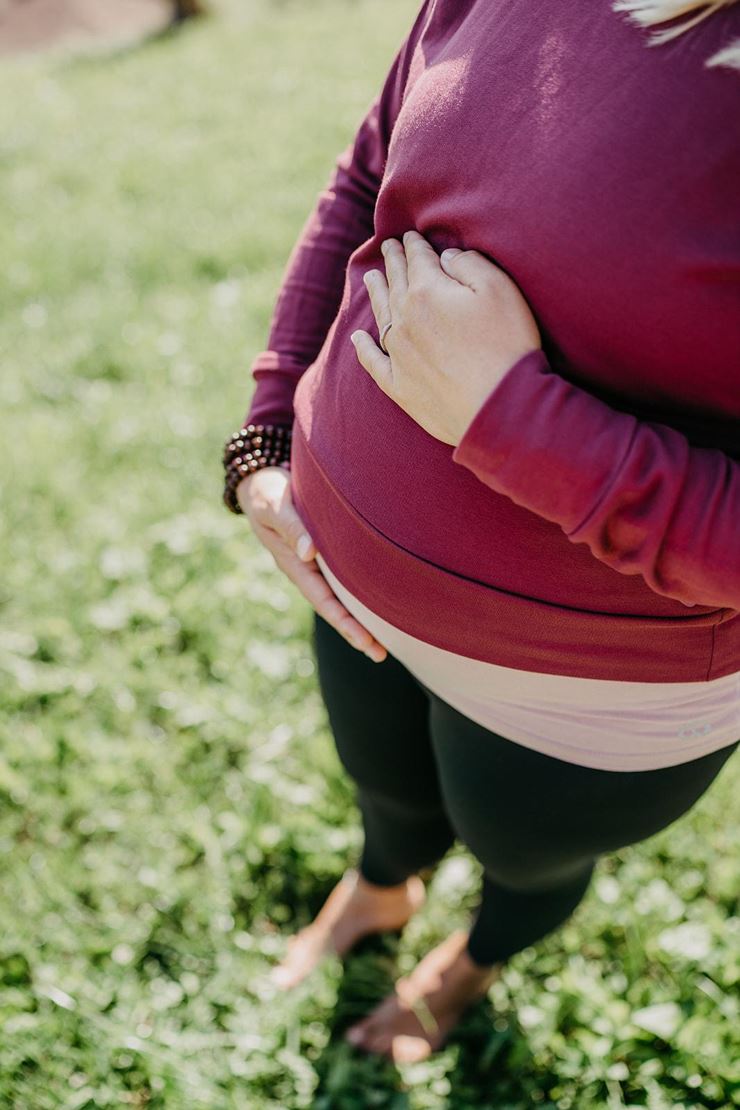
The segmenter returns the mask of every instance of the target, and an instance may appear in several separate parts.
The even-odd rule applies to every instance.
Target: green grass
[[[283,265],[301,224],[379,82],[415,9],[409,0],[269,4],[239,0],[220,9],[220,16],[127,53],[6,63],[0,73],[0,425],[2,497],[0,607],[0,1105],[15,1110],[90,1110],[101,1107],[363,1110],[368,1107],[614,1110],[740,1107],[738,1028],[740,842],[732,805],[740,774],[736,759],[690,815],[656,838],[602,862],[590,895],[561,933],[522,953],[445,1051],[426,1064],[401,1070],[353,1055],[340,1031],[471,908],[475,899],[476,864],[455,852],[437,873],[428,907],[400,943],[370,943],[343,968],[331,963],[293,996],[273,996],[266,977],[289,932],[307,920],[360,846],[351,786],[339,769],[319,697],[308,637],[310,614],[239,521],[221,507],[220,445],[248,406],[250,358],[262,345]]]

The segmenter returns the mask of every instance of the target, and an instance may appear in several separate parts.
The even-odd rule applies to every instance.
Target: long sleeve
[[[251,371],[257,383],[246,420],[291,424],[293,417],[293,395],[299,378],[317,357],[340,307],[348,261],[353,252],[373,234],[375,204],[382,178],[392,129],[401,105],[411,58],[431,0],[427,0],[421,9],[411,31],[395,57],[380,94],[374,99],[352,142],[338,158],[325,188],[319,195],[288,260],[273,315],[267,348],[254,359]]]
[[[552,371],[543,352],[534,350],[508,370],[476,415],[453,453],[453,460],[471,470],[483,483],[542,517],[558,524],[572,543],[586,543],[595,557],[624,575],[641,575],[652,591],[687,604],[740,609],[740,464],[718,449],[692,446],[684,435],[670,427],[615,410]]]

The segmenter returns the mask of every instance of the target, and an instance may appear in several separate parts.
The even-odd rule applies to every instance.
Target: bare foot
[[[382,887],[370,883],[353,870],[349,870],[334,888],[314,921],[289,940],[287,957],[272,973],[272,981],[283,990],[294,987],[314,969],[324,955],[330,952],[343,957],[361,938],[371,934],[401,929],[425,901],[424,883],[416,875],[396,887]]]
[[[398,981],[393,994],[389,996],[365,1018],[347,1031],[346,1038],[355,1046],[370,1052],[386,1055],[397,1063],[413,1063],[424,1059],[441,1046],[469,1005],[483,996],[500,972],[501,964],[484,967],[475,964],[466,951],[467,932],[460,931],[453,934],[424,957],[409,976]]]

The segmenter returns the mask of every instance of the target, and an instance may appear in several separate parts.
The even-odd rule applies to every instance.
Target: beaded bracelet
[[[250,423],[233,433],[224,445],[223,462],[225,473],[223,500],[229,510],[237,515],[243,512],[236,496],[236,490],[243,478],[257,470],[269,466],[278,466],[289,467],[292,436],[292,428],[286,425],[258,424]]]

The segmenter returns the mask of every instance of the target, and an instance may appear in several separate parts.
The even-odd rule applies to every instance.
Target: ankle
[[[388,895],[397,897],[408,892],[416,877],[412,876],[398,884],[389,885],[375,883],[364,876],[360,870],[351,870],[344,875],[356,888],[374,896]]]
[[[465,974],[471,981],[480,983],[482,987],[487,990],[500,976],[503,968],[503,962],[484,964],[478,962],[471,954],[467,945],[460,954],[460,961]]]

